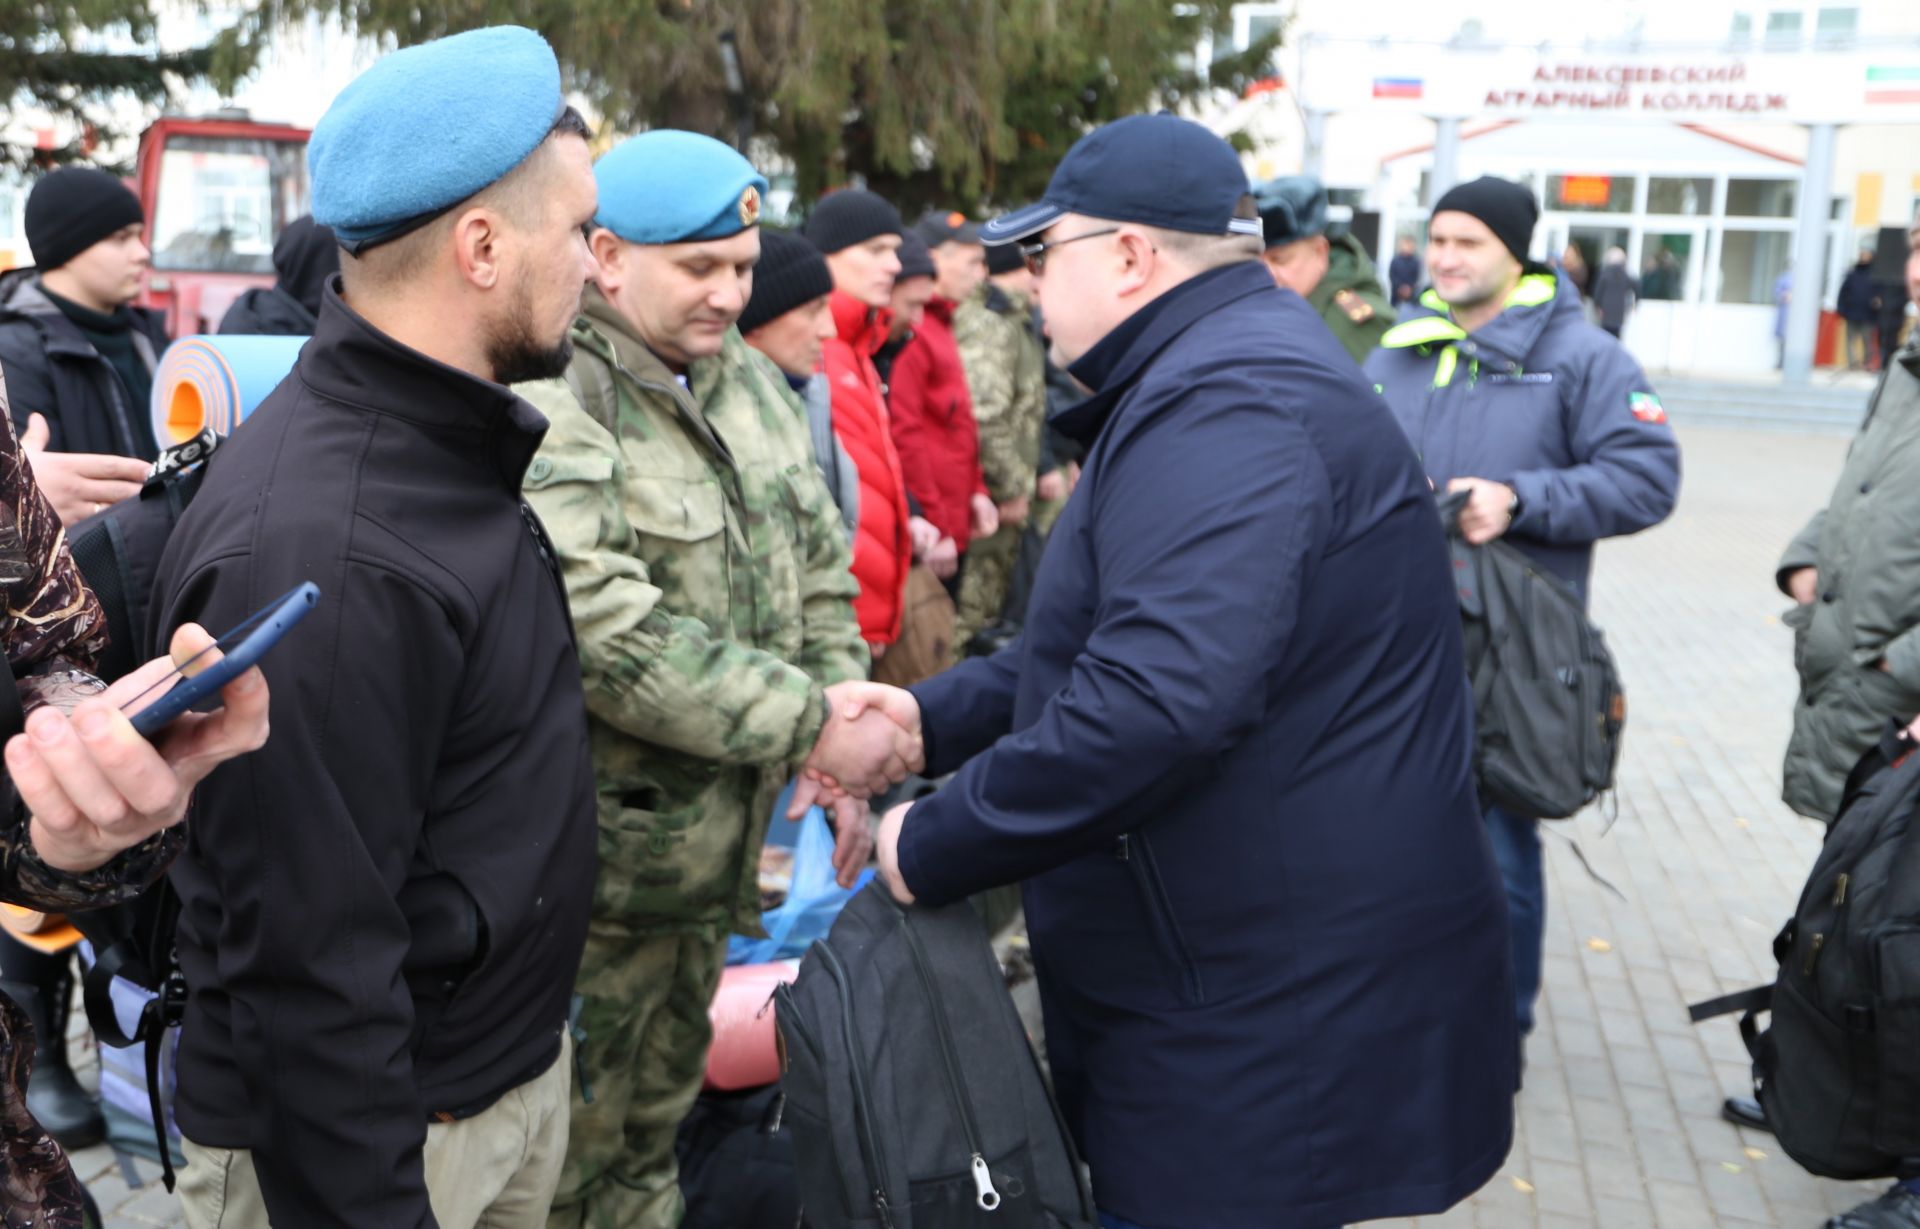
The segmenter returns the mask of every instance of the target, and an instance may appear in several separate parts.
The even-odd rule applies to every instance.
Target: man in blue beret
[[[554,424],[527,476],[526,493],[556,546],[578,630],[598,791],[602,863],[579,985],[579,1073],[566,1166],[549,1225],[673,1229],[683,1214],[674,1150],[677,1129],[701,1087],[711,1034],[707,1017],[732,933],[760,934],[759,856],[777,795],[815,751],[828,763],[842,741],[862,742],[904,763],[915,756],[912,738],[877,711],[855,726],[833,718],[836,697],[863,689],[869,660],[851,604],[857,592],[841,517],[816,467],[805,411],[777,366],[744,342],[736,326],[752,292],[764,179],[734,149],[695,133],[656,129],[615,146],[595,167],[601,201],[590,239],[598,270],[572,334],[575,352],[567,376],[521,389]],[[865,803],[848,797],[837,804],[836,869],[849,885],[872,850]]]
[[[263,757],[220,769],[199,788],[189,848],[176,867],[179,959],[190,990],[180,1051],[177,1114],[189,1163],[179,1188],[189,1225],[335,1229],[543,1225],[564,1157],[570,1068],[565,1025],[592,898],[596,843],[585,709],[563,586],[538,521],[521,501],[520,484],[548,424],[506,385],[562,372],[590,258],[582,231],[597,202],[584,123],[564,105],[554,53],[531,30],[480,30],[388,55],[340,93],[309,146],[314,220],[335,230],[344,256],[294,371],[225,444],[169,544],[156,586],[156,639],[189,618],[225,628],[304,580],[319,585],[319,606],[271,657],[273,739]]]

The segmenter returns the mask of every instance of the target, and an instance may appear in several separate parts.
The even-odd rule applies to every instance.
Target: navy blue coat
[[[1505,909],[1470,778],[1470,715],[1453,587],[1428,485],[1385,407],[1311,310],[1253,263],[1221,268],[1170,291],[1112,333],[1073,369],[1097,394],[1055,421],[1090,445],[1081,483],[1049,538],[1021,640],[919,685],[931,772],[959,774],[908,815],[899,852],[908,886],[931,903],[1022,880],[1055,1078],[1103,1208],[1154,1229],[1317,1229],[1343,1222],[1441,1211],[1485,1183],[1509,1151],[1516,1053]]]
[[[1586,321],[1577,291],[1551,273],[1525,277],[1504,311],[1469,336],[1450,320],[1432,290],[1408,308],[1366,362],[1366,374],[1376,382],[1438,488],[1457,477],[1481,477],[1510,485],[1522,501],[1506,539],[1586,595],[1594,541],[1647,528],[1671,513],[1681,484],[1679,447],[1656,394],[1639,365],[1618,341]]]

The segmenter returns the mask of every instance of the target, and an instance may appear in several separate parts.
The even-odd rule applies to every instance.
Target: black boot
[[[9,936],[0,936],[0,990],[16,1001],[31,1020],[35,1036],[35,1054],[27,1094],[28,1109],[41,1126],[69,1151],[96,1145],[105,1139],[106,1125],[97,1101],[81,1087],[69,1064],[66,1035],[73,989],[71,953],[49,955],[30,948]]]
[[[1827,1223],[1829,1229],[1920,1229],[1920,1195],[1907,1190],[1904,1185],[1897,1185],[1881,1196],[1832,1218]]]

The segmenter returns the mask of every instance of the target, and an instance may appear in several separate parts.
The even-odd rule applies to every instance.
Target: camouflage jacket
[[[566,378],[520,388],[553,424],[525,479],[526,494],[558,548],[579,640],[597,784],[601,866],[595,900],[596,924],[620,926],[635,934],[758,932],[757,858],[776,796],[816,738],[825,718],[824,685],[865,676],[869,660],[850,604],[857,591],[842,521],[813,462],[803,408],[771,364],[730,331],[719,356],[692,364],[684,387],[597,292],[591,291],[573,332],[575,358]]]
[[[32,481],[30,468],[10,428],[0,431],[0,592],[5,595],[0,630],[19,700],[19,710],[0,714],[0,737],[13,733],[24,714],[48,703],[68,708],[101,687],[91,672],[106,642],[106,626],[98,601],[83,583],[71,559],[62,526]],[[0,1225],[7,1229],[79,1229],[83,1222],[80,1187],[58,1145],[31,1119],[23,1095],[34,1049],[31,1027],[23,1010],[0,994]],[[9,781],[0,802],[0,899],[49,912],[112,904],[135,894],[160,876],[184,843],[184,830],[177,827],[156,835],[92,872],[74,875],[49,868],[34,851],[28,838],[28,818]],[[0,379],[0,417],[6,417],[5,385]]]
[[[991,496],[997,504],[1033,494],[1047,406],[1045,356],[1031,326],[1031,313],[1027,300],[988,283],[954,312],[953,330],[971,394],[980,438],[980,464]]]

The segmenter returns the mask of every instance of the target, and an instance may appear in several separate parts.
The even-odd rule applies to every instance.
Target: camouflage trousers
[[[1024,526],[1004,526],[989,538],[975,540],[969,546],[956,605],[956,627],[954,643],[962,656],[968,655],[967,647],[975,633],[999,620],[1004,612],[1013,571],[1018,561]],[[1031,519],[1043,539],[1051,530],[1065,504],[1064,500],[1048,501],[1035,498],[1031,505]]]
[[[1021,528],[1004,525],[988,538],[974,540],[969,544],[956,603],[955,645],[964,655],[974,634],[1000,619],[1005,603],[1012,571],[1018,557]]]
[[[566,1159],[547,1229],[676,1229],[684,1213],[675,1154],[676,1133],[702,1086],[711,1033],[708,1011],[724,966],[727,941],[694,934],[634,938],[625,928],[596,921],[590,930],[577,985],[582,1000],[576,1044],[578,1060]]]

